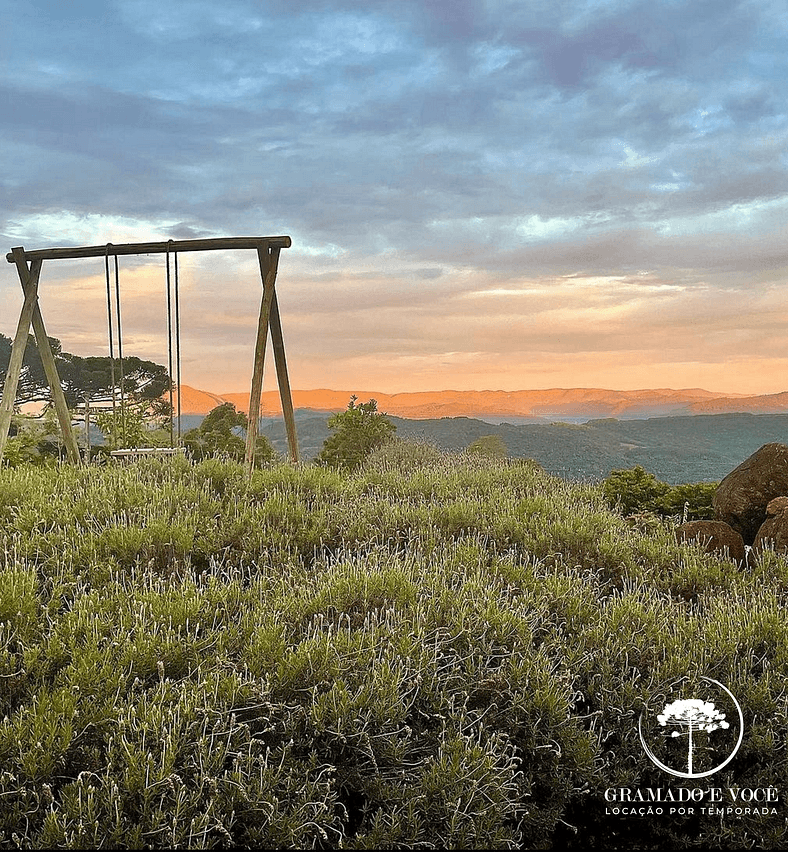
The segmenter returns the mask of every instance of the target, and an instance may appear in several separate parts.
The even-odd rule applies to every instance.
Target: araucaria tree
[[[391,440],[396,429],[384,413],[378,412],[376,399],[371,399],[366,403],[357,403],[357,397],[353,395],[345,411],[334,415],[328,420],[328,427],[335,431],[326,439],[320,452],[316,458],[317,464],[350,471],[356,467],[374,450]]]
[[[63,351],[60,339],[49,337],[48,341],[53,354],[61,386],[69,409],[84,411],[89,408],[110,449],[160,443],[172,417],[172,405],[163,397],[173,386],[165,366],[133,356],[124,357],[122,363],[107,356],[79,357]],[[23,358],[23,364],[14,401],[15,407],[25,403],[43,403],[46,411],[52,402],[52,396],[35,337],[29,334]],[[4,386],[12,349],[11,339],[0,333],[0,394]]]
[[[675,730],[671,732],[671,737],[688,736],[688,773],[693,774],[693,735],[702,732],[710,733],[720,728],[724,729],[729,727],[729,723],[725,719],[725,714],[718,711],[713,703],[703,701],[699,699],[679,699],[667,705],[657,718],[661,726],[676,725],[682,730]]]
[[[79,357],[63,351],[60,339],[49,337],[49,341],[68,407],[75,408],[87,400],[91,402],[107,401],[119,396],[121,391],[120,363],[116,361],[114,366],[109,356]],[[147,401],[157,404],[155,415],[166,414],[158,404],[165,393],[170,390],[171,381],[166,368],[153,362],[130,356],[123,359],[122,391],[125,397],[138,402]],[[51,394],[34,335],[29,335],[24,355],[22,372],[18,384],[15,403],[51,401]],[[0,333],[0,391],[3,386],[11,354],[11,340]]]

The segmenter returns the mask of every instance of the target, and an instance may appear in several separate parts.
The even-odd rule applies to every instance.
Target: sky
[[[204,0],[0,1],[4,24],[0,31],[0,246],[35,248],[219,236],[290,235],[293,246],[280,254],[277,291],[292,387],[380,391],[537,389],[554,387],[689,388],[752,394],[787,390],[788,266],[788,8],[783,0],[324,0]],[[241,251],[180,256],[182,382],[217,393],[248,390],[261,289],[256,254]],[[108,353],[104,259],[45,261],[38,295],[48,334],[78,356]],[[152,255],[120,260],[124,353],[167,364],[165,257]],[[16,268],[4,262],[0,271],[0,333],[13,337],[22,301]],[[277,387],[272,365],[264,388]]]

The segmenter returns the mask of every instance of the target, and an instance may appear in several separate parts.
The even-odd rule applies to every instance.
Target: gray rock
[[[764,445],[730,473],[720,482],[713,499],[715,518],[725,522],[741,534],[745,544],[752,545],[761,526],[766,519],[766,508],[770,501],[777,497],[788,494],[788,445],[774,442]]]

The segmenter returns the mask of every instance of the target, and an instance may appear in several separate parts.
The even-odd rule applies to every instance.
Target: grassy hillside
[[[510,457],[534,459],[549,472],[570,479],[603,479],[612,470],[640,465],[663,481],[674,484],[692,481],[718,481],[761,446],[772,441],[788,442],[788,415],[719,414],[682,417],[673,416],[643,420],[594,420],[582,425],[559,423],[548,425],[495,425],[465,417],[430,420],[411,420],[389,417],[397,426],[397,436],[429,440],[442,449],[461,450],[483,435],[498,434],[505,441]],[[310,417],[305,413],[298,423],[299,442],[304,459],[315,457],[329,433],[326,416]],[[281,420],[266,420],[263,431],[281,453],[286,453],[285,431]]]
[[[638,736],[637,717],[666,684],[680,679],[696,690],[702,676],[720,680],[738,697],[747,723],[737,757],[712,782],[721,787],[788,790],[788,768],[783,735],[788,722],[787,562],[771,554],[749,572],[674,541],[670,528],[645,537],[607,508],[597,488],[555,479],[533,464],[445,455],[427,448],[397,444],[377,452],[360,472],[346,476],[308,466],[259,469],[247,484],[240,466],[223,461],[145,460],[127,467],[0,470],[0,840],[2,848],[371,848],[569,849],[784,848],[788,842],[784,804],[768,814],[621,817],[607,813],[606,788],[683,787],[645,758]]]

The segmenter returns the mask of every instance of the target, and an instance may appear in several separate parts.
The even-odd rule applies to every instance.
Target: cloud
[[[601,375],[612,375],[602,352],[630,354],[622,376],[647,375],[651,354],[639,354],[639,342],[653,337],[648,310],[664,310],[666,294],[706,294],[692,309],[706,326],[695,361],[744,357],[713,343],[724,332],[738,347],[752,346],[747,331],[738,336],[711,307],[733,293],[744,294],[734,315],[745,330],[761,320],[751,296],[768,292],[785,276],[788,120],[782,91],[788,63],[788,22],[780,2],[600,0],[573,3],[449,0],[382,2],[186,2],[168,6],[148,1],[60,4],[36,0],[20,9],[0,37],[5,62],[0,81],[5,118],[0,153],[8,166],[0,177],[0,233],[8,248],[204,235],[287,233],[294,237],[279,266],[283,319],[295,352],[318,352],[302,380],[321,385],[356,368],[413,387],[483,362],[488,377],[498,357],[502,376],[520,386],[544,374],[532,351],[518,374],[511,351],[495,348],[509,333],[488,331],[490,305],[501,302],[497,325],[523,323],[544,353],[596,351]],[[194,382],[213,351],[236,351],[238,324],[253,328],[257,310],[234,292],[257,287],[253,260],[189,258]],[[0,290],[0,332],[12,333],[20,290],[9,265]],[[523,291],[565,298],[564,313],[518,314],[529,298]],[[75,264],[48,264],[41,283],[88,280]],[[62,303],[58,321],[87,347],[92,335],[78,331],[81,316]],[[408,374],[388,369],[397,348],[413,359]],[[684,327],[676,315],[673,350],[683,352]],[[593,292],[570,285],[593,277],[605,283]],[[651,289],[637,275],[645,269],[655,276]],[[228,357],[223,389],[235,382]],[[468,350],[474,357],[437,357]]]

